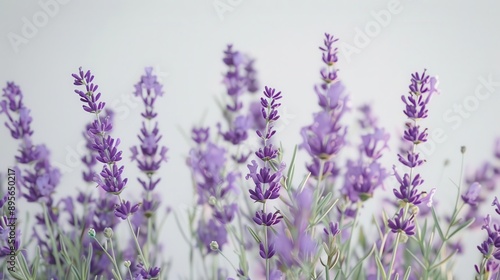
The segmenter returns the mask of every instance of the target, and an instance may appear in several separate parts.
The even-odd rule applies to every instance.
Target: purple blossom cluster
[[[426,70],[412,74],[408,94],[402,97],[406,121],[398,161],[406,168],[403,174],[393,167],[397,185],[392,192],[398,201],[389,198],[383,202],[397,208],[393,216],[373,214],[372,219],[376,229],[373,233],[357,220],[364,212],[365,202],[383,187],[389,174],[380,161],[388,149],[389,134],[379,123],[370,104],[359,107],[359,145],[352,146],[357,152],[341,166],[337,163],[341,151],[350,146],[344,120],[350,108],[349,96],[338,76],[336,38],[325,33],[322,51],[321,83],[314,86],[320,110],[313,114],[313,122],[300,130],[301,146],[312,160],[306,166],[308,173],[296,187],[294,178],[297,156],[295,151],[287,168],[284,152],[276,143],[276,122],[280,119],[281,91],[265,86],[261,97],[246,108],[246,102],[260,89],[253,60],[228,45],[222,60],[227,70],[223,75],[226,102],[221,106],[226,129],[219,123],[215,131],[205,126],[194,127],[191,132],[192,147],[187,158],[193,184],[194,201],[187,211],[189,233],[176,214],[176,221],[189,247],[189,279],[206,278],[229,279],[231,270],[238,279],[250,280],[250,274],[259,279],[354,279],[444,279],[450,272],[449,261],[464,250],[460,241],[452,238],[460,231],[480,225],[487,237],[476,247],[483,258],[474,265],[477,279],[495,279],[500,277],[500,203],[496,195],[492,205],[498,215],[482,218],[483,223],[473,221],[480,216],[481,205],[494,193],[500,177],[500,164],[488,161],[464,180],[469,188],[462,192],[460,181],[452,215],[439,215],[433,198],[436,188],[425,191],[420,169],[425,161],[417,148],[428,140],[427,128],[421,127],[420,121],[428,117],[430,100],[437,92],[437,78],[428,75]],[[119,138],[112,138],[113,112],[107,109],[92,73],[81,69],[72,75],[83,109],[94,117],[84,130],[87,152],[82,158],[84,183],[99,187],[74,191],[73,195],[57,200],[53,196],[60,179],[59,171],[51,165],[48,148],[33,144],[32,117],[18,85],[8,82],[0,101],[0,112],[6,116],[6,127],[13,139],[19,140],[19,153],[15,156],[19,195],[14,198],[39,203],[43,211],[35,215],[33,238],[40,251],[28,255],[20,240],[19,221],[15,225],[15,239],[11,239],[13,212],[7,212],[9,199],[0,183],[0,258],[10,257],[14,248],[16,262],[21,261],[22,274],[0,272],[0,278],[35,279],[43,276],[52,279],[81,279],[96,278],[124,280],[165,279],[169,265],[161,262],[162,240],[169,239],[159,230],[157,218],[169,216],[157,210],[162,202],[157,192],[162,178],[160,169],[167,160],[168,149],[160,143],[163,138],[159,124],[161,110],[159,100],[163,95],[163,87],[149,66],[135,86],[134,95],[141,100],[144,107],[137,145],[130,147],[131,160],[141,172],[138,182],[144,193],[133,202],[121,198],[128,182]],[[126,244],[113,244],[121,222],[130,228],[130,238]],[[233,265],[234,255],[225,255],[227,248],[233,249],[239,262]],[[494,150],[495,160],[500,159],[500,139]],[[252,146],[250,130],[255,130],[257,137]],[[197,272],[193,266],[202,262],[202,272]],[[333,192],[338,180],[341,187],[338,192]],[[432,212],[422,224],[419,218]],[[246,162],[246,181],[241,177]],[[461,215],[462,207],[469,211]],[[310,182],[310,174],[316,184]]]
[[[122,174],[124,169],[123,165],[118,165],[118,162],[122,160],[122,152],[118,147],[120,143],[120,139],[115,139],[108,135],[112,128],[111,118],[107,117],[101,120],[100,115],[106,104],[100,101],[101,93],[97,93],[98,85],[93,83],[94,78],[89,69],[86,73],[80,68],[78,73],[72,75],[74,79],[74,85],[84,87],[85,91],[77,89],[75,91],[79,96],[84,105],[82,105],[83,109],[87,112],[94,114],[96,118],[91,124],[87,132],[93,141],[92,148],[97,154],[95,159],[103,164],[102,171],[94,176],[94,182],[105,191],[111,194],[118,195],[122,192],[126,185],[128,180],[127,178],[122,178]]]
[[[110,194],[117,196],[118,202],[114,208],[114,215],[119,218],[128,222],[134,238],[137,238],[130,222],[130,216],[138,211],[141,204],[133,204],[129,201],[121,199],[120,195],[127,183],[128,179],[122,177],[124,166],[117,163],[122,160],[122,152],[118,147],[120,143],[120,138],[114,139],[109,134],[112,128],[111,118],[107,117],[103,120],[99,117],[106,104],[100,101],[101,93],[97,93],[98,85],[93,83],[94,77],[90,71],[85,72],[80,68],[78,73],[71,75],[74,79],[74,85],[84,87],[85,91],[78,89],[75,90],[84,104],[83,109],[87,112],[91,113],[95,115],[95,119],[91,124],[88,134],[93,140],[92,148],[96,153],[96,160],[103,164],[103,168],[99,175],[94,175],[94,182],[105,191]],[[156,267],[150,266],[138,243],[136,242],[136,248],[142,259],[138,265],[139,270],[136,274],[137,279],[155,279],[159,274],[160,269]],[[152,110],[153,99],[148,96],[145,101],[146,105],[146,109],[143,117],[149,119],[155,116],[154,110]],[[149,87],[153,79],[147,72],[145,80]],[[150,275],[152,272],[155,278],[140,278],[144,275]],[[155,92],[158,92],[158,86],[152,82]],[[158,135],[152,138],[154,140],[158,139]],[[147,131],[142,136],[148,136]]]
[[[424,182],[420,174],[414,172],[414,168],[420,166],[425,162],[416,149],[418,145],[427,141],[427,128],[423,129],[418,125],[418,121],[428,116],[428,105],[433,95],[437,93],[437,78],[429,76],[425,70],[421,73],[415,72],[412,76],[408,96],[402,96],[402,100],[405,105],[404,113],[410,121],[406,123],[403,139],[411,145],[411,149],[405,151],[406,155],[402,154],[398,154],[399,161],[410,170],[401,177],[394,166],[394,173],[399,184],[399,188],[393,190],[395,197],[403,202],[415,205],[419,205],[425,200],[430,208],[431,205],[433,190],[429,195],[424,191],[418,189]],[[413,216],[406,217],[406,213],[396,215],[390,222],[389,226],[393,232],[404,232],[408,235],[414,235],[412,224]]]
[[[19,193],[29,202],[38,202],[47,213],[47,215],[39,214],[35,216],[37,227],[41,227],[40,232],[33,231],[33,237],[38,243],[42,251],[47,257],[48,263],[55,264],[61,259],[54,252],[46,241],[48,237],[51,223],[57,223],[59,215],[55,210],[57,207],[52,196],[60,180],[60,174],[59,170],[51,165],[50,158],[50,154],[48,148],[42,144],[37,145],[33,144],[32,134],[34,133],[31,127],[32,118],[29,109],[23,104],[23,94],[19,86],[12,82],[8,82],[6,87],[3,90],[3,98],[0,102],[0,113],[4,113],[7,117],[7,121],[5,125],[10,132],[12,138],[19,141],[19,154],[15,156],[17,164],[14,168],[16,175],[18,191],[15,198],[17,200],[20,198]],[[18,224],[17,219],[17,209],[14,211],[7,211],[1,216],[3,220],[0,231],[0,246],[2,246],[0,256],[7,256],[12,248],[17,253],[21,245],[20,239],[21,233],[18,227],[16,228],[13,243],[9,243],[10,229],[7,225]],[[6,204],[7,198],[7,194],[2,199],[0,210]],[[59,235],[51,233],[54,240],[59,240]],[[48,273],[53,274],[52,270]]]
[[[278,101],[282,98],[281,92],[277,92],[274,88],[265,87],[264,93],[264,97],[261,97],[261,111],[262,117],[266,122],[266,126],[264,130],[256,130],[258,137],[262,140],[263,146],[255,153],[260,162],[260,166],[255,159],[248,166],[249,172],[245,179],[252,179],[255,188],[249,190],[250,197],[254,202],[262,204],[262,210],[256,211],[253,221],[258,225],[264,227],[265,231],[265,241],[259,244],[260,256],[264,259],[271,259],[275,253],[275,248],[273,243],[269,241],[267,228],[275,225],[279,223],[283,217],[279,211],[269,212],[266,209],[266,203],[270,200],[278,199],[281,186],[282,173],[285,167],[284,163],[280,163],[276,164],[279,150],[273,147],[269,140],[275,135],[274,123],[280,118],[277,108],[282,104]]]
[[[475,266],[475,271],[476,269],[478,279],[495,279],[500,277],[500,223],[498,217],[494,220],[489,214],[484,218],[484,222],[481,229],[487,231],[487,237],[477,248],[482,255],[482,259],[480,264]],[[492,205],[495,209],[496,214],[500,216],[500,203],[497,197],[495,195]]]
[[[337,70],[334,66],[338,60],[337,53],[337,48],[333,45],[339,40],[332,35],[325,33],[324,46],[319,48],[322,52],[322,60],[325,65],[320,72],[322,83],[316,86],[315,90],[318,97],[321,110],[313,115],[313,123],[301,129],[301,134],[303,141],[301,147],[305,149],[312,158],[313,162],[307,165],[307,169],[311,172],[312,176],[319,178],[334,176],[338,174],[339,170],[335,165],[334,158],[345,144],[345,138],[347,131],[347,127],[341,124],[342,117],[349,108],[348,103],[349,99],[344,86],[338,77]]]
[[[12,138],[20,141],[19,149],[19,153],[15,158],[18,163],[25,168],[18,167],[18,171],[23,175],[17,177],[22,178],[20,184],[23,195],[29,202],[43,202],[48,203],[54,191],[60,180],[60,173],[58,169],[52,166],[49,160],[49,151],[45,145],[34,145],[32,139],[33,131],[31,127],[32,118],[29,109],[23,104],[23,96],[20,87],[10,81],[3,90],[3,99],[0,103],[0,113],[4,113],[9,120],[4,124],[10,131]]]
[[[254,60],[240,52],[233,49],[233,45],[228,45],[224,53],[223,63],[227,66],[227,70],[223,78],[223,83],[226,88],[226,93],[229,98],[229,101],[223,113],[228,125],[228,131],[222,131],[220,123],[219,126],[219,132],[222,136],[224,140],[236,146],[242,144],[248,137],[248,131],[252,126],[252,121],[251,117],[242,113],[243,103],[242,98],[245,93],[255,93],[258,89],[258,83],[255,69],[253,68]],[[241,155],[233,155],[234,160],[239,163],[245,163],[249,155]]]
[[[383,168],[379,161],[382,156],[383,150],[388,148],[388,143],[390,136],[383,128],[378,127],[377,122],[371,115],[371,109],[369,105],[364,105],[359,109],[362,114],[360,121],[361,127],[369,132],[361,136],[362,142],[359,148],[359,157],[357,161],[348,160],[346,172],[344,176],[344,184],[341,191],[343,195],[347,196],[351,202],[364,201],[372,197],[375,190],[379,187],[383,187],[383,181],[387,178],[388,174],[385,168]]]
[[[229,171],[225,176],[224,171],[227,161],[226,154],[226,150],[211,142],[210,137],[209,128],[193,128],[192,133],[192,140],[196,143],[196,147],[190,151],[187,163],[190,168],[195,185],[195,192],[198,196],[198,205],[208,205],[211,210],[211,218],[207,221],[199,221],[197,234],[201,244],[203,244],[208,252],[212,252],[210,249],[210,243],[214,241],[218,242],[220,249],[227,241],[227,232],[224,225],[232,222],[238,210],[237,203],[226,203],[229,199],[228,195],[237,188],[235,185],[238,174]]]
[[[145,70],[145,74],[135,86],[135,90],[134,95],[142,100],[144,107],[144,111],[140,114],[143,119],[142,124],[138,138],[140,142],[140,146],[134,146],[130,149],[132,154],[132,161],[137,163],[139,170],[145,175],[144,179],[138,178],[138,181],[143,188],[144,192],[141,211],[144,217],[148,219],[153,217],[160,203],[159,199],[155,199],[154,190],[161,180],[158,176],[157,171],[161,168],[161,163],[167,161],[166,154],[168,150],[165,146],[160,146],[159,143],[162,138],[158,125],[158,121],[152,122],[157,118],[158,114],[155,108],[155,101],[163,95],[162,86],[158,81],[156,75],[153,75],[153,68],[148,66]],[[144,220],[142,224],[138,224],[135,226],[147,228],[148,223]]]

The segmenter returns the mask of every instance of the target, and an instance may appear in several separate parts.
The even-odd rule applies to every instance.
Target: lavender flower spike
[[[273,257],[276,251],[273,242],[270,241],[268,228],[279,223],[283,217],[281,216],[279,211],[272,213],[266,212],[266,204],[268,200],[278,199],[281,186],[282,173],[285,167],[284,163],[273,165],[278,167],[276,171],[272,170],[270,161],[274,161],[279,151],[272,146],[269,141],[277,131],[274,128],[274,123],[280,118],[277,108],[281,105],[279,101],[282,97],[280,92],[266,86],[260,101],[261,105],[261,114],[266,124],[264,130],[259,129],[255,130],[257,134],[261,139],[264,147],[255,153],[261,163],[260,167],[256,160],[252,160],[251,164],[248,164],[249,173],[246,177],[247,180],[251,178],[254,184],[254,188],[249,190],[250,198],[255,202],[262,203],[262,210],[256,212],[253,221],[258,225],[263,227],[264,241],[259,244],[260,256],[265,259],[266,275],[266,279],[270,279],[270,266],[269,259]]]
[[[74,85],[85,87],[85,91],[77,89],[75,91],[80,97],[80,101],[84,102],[83,109],[87,112],[92,113],[96,115],[96,119],[92,123],[88,133],[93,140],[92,148],[98,153],[97,160],[104,164],[100,175],[95,175],[94,180],[99,186],[107,192],[112,194],[119,195],[125,187],[128,180],[127,178],[123,179],[121,175],[125,166],[118,166],[117,162],[121,160],[122,151],[117,148],[121,139],[115,139],[108,135],[112,128],[111,120],[107,116],[103,121],[99,116],[106,103],[99,101],[101,94],[96,92],[99,86],[93,83],[94,77],[90,71],[84,72],[80,66],[79,74],[72,74],[74,81]]]

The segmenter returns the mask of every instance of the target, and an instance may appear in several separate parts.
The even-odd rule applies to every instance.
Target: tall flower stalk
[[[427,141],[427,128],[423,129],[417,122],[428,117],[428,104],[434,94],[437,93],[437,79],[426,74],[426,69],[421,73],[416,72],[412,75],[408,96],[402,96],[402,100],[405,105],[404,113],[410,121],[406,123],[403,139],[411,144],[411,148],[404,154],[398,154],[398,159],[404,166],[408,167],[408,171],[401,177],[394,166],[393,168],[395,175],[399,183],[399,187],[393,190],[395,197],[401,201],[401,206],[396,215],[392,219],[388,220],[388,227],[396,236],[393,247],[393,254],[386,274],[388,279],[392,279],[393,269],[397,254],[399,244],[408,237],[415,234],[414,215],[409,213],[409,208],[413,205],[419,205],[425,197],[426,192],[418,188],[424,183],[419,173],[415,174],[415,168],[420,166],[425,162],[422,158],[417,150],[418,145]]]
[[[131,148],[132,160],[136,162],[138,167],[146,178],[138,178],[139,183],[143,188],[145,193],[141,211],[146,219],[146,241],[145,254],[150,254],[152,247],[152,234],[159,229],[153,229],[153,222],[156,217],[155,213],[158,208],[160,201],[154,198],[154,190],[161,180],[157,173],[161,166],[161,163],[167,161],[166,153],[169,150],[164,146],[159,145],[162,136],[158,127],[158,121],[156,121],[158,114],[155,109],[155,101],[163,95],[162,86],[157,80],[156,76],[152,74],[153,68],[147,67],[141,79],[135,86],[135,96],[141,98],[144,106],[144,111],[140,114],[143,119],[142,124],[138,138],[140,142],[140,146],[134,146]]]
[[[33,133],[31,126],[32,119],[29,109],[23,104],[23,94],[19,86],[10,81],[3,90],[3,94],[4,100],[0,100],[0,113],[4,113],[7,116],[8,120],[5,124],[13,138],[20,141],[19,150],[19,154],[15,158],[18,164],[17,171],[19,171],[16,177],[21,179],[19,184],[22,195],[29,202],[39,202],[42,208],[43,214],[37,216],[38,222],[46,231],[41,236],[35,233],[35,238],[39,239],[42,248],[44,254],[49,256],[48,261],[56,266],[54,271],[46,270],[47,274],[60,277],[63,275],[63,271],[61,258],[58,253],[59,243],[59,233],[56,226],[58,216],[54,212],[55,205],[52,196],[60,180],[60,174],[59,170],[51,165],[48,148],[44,145],[34,145],[32,137]],[[19,240],[16,240],[14,248],[18,251],[20,244]],[[14,211],[11,211],[9,216],[14,217]]]
[[[150,266],[148,258],[144,253],[138,241],[130,219],[130,216],[139,210],[139,204],[132,205],[130,201],[123,200],[120,195],[125,188],[128,178],[122,178],[124,166],[118,164],[122,159],[122,152],[118,147],[120,140],[119,138],[115,139],[109,135],[112,125],[109,118],[101,119],[100,115],[105,107],[105,102],[99,101],[102,93],[97,93],[98,85],[93,83],[94,77],[90,71],[85,72],[80,68],[78,73],[71,75],[74,79],[74,85],[83,87],[85,91],[76,88],[75,92],[80,97],[80,101],[84,103],[83,107],[84,111],[93,114],[95,118],[88,132],[94,141],[92,147],[97,153],[96,159],[103,164],[102,171],[94,176],[94,181],[98,186],[108,193],[115,196],[118,200],[114,212],[116,217],[126,220],[135,242],[136,248],[140,256],[141,268],[140,275],[150,275],[153,279],[159,277],[159,268]],[[120,272],[116,271],[118,277]]]
[[[274,200],[278,198],[281,186],[282,172],[285,167],[284,163],[277,163],[276,160],[280,149],[276,149],[269,141],[277,131],[274,128],[274,124],[280,117],[277,109],[281,104],[277,101],[282,98],[281,93],[272,88],[265,87],[264,95],[261,99],[261,108],[262,117],[267,122],[264,131],[259,130],[255,131],[261,140],[264,146],[255,153],[260,162],[260,166],[255,159],[248,166],[249,172],[245,179],[252,179],[254,184],[254,188],[249,190],[250,197],[254,202],[262,204],[262,209],[256,212],[253,221],[259,226],[263,226],[264,236],[264,240],[259,243],[260,256],[265,260],[266,279],[270,279],[270,265],[269,260],[274,256],[275,252],[274,244],[269,237],[269,228],[279,223],[283,217],[279,211],[270,212],[266,207],[269,200]]]

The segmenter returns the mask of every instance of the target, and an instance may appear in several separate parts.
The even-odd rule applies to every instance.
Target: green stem
[[[148,270],[149,270],[150,267],[148,261],[146,257],[143,253],[142,249],[138,241],[137,237],[130,220],[130,216],[127,216],[127,223],[131,232],[136,248],[144,263],[145,269]],[[119,194],[118,196],[119,201],[121,204],[123,200],[121,198]]]
[[[122,279],[119,268],[118,267],[115,258],[108,253],[107,251],[98,240],[94,237],[92,237],[102,250],[108,257],[112,263],[115,268],[117,276],[119,277],[119,280],[123,280]]]
[[[48,215],[48,211],[47,207],[45,203],[41,203],[43,208],[44,216],[46,225],[52,245],[52,253],[55,259],[56,263],[56,265],[59,277],[64,274],[63,271],[60,261],[59,256],[59,254],[57,250],[57,244],[55,239],[53,230],[52,225],[50,219]]]
[[[141,257],[144,263],[145,269],[148,270],[150,269],[149,264],[145,256],[142,251],[141,247],[139,244],[137,237],[135,233],[129,217],[127,217],[127,222],[132,233],[133,238],[139,254]]]
[[[358,201],[357,206],[355,220],[354,218],[353,224],[351,228],[350,236],[348,240],[347,249],[346,264],[346,268],[345,266],[346,272],[347,272],[349,268],[349,264],[350,260],[351,252],[350,248],[352,243],[352,239],[354,234],[354,229],[358,220],[361,203],[362,202]]]
[[[397,234],[396,239],[394,245],[392,258],[390,264],[389,269],[386,275],[387,275],[389,280],[391,279],[393,267],[394,265],[397,253],[397,250],[400,242],[401,234],[402,234],[400,230]],[[409,203],[406,203],[405,206],[403,214],[403,220],[405,220],[409,209]]]
[[[387,279],[390,280],[392,275],[392,272],[395,260],[396,259],[397,251],[400,239],[401,233],[402,232],[398,232],[396,238],[394,247],[393,252],[392,258],[390,264],[389,269],[386,275],[388,275]]]
[[[270,271],[269,258],[267,257],[268,253],[268,228],[265,224],[264,226],[264,245],[266,256],[265,264],[266,272],[266,280],[269,280],[270,278]],[[266,203],[264,200],[263,207],[263,212],[265,215],[266,211]]]

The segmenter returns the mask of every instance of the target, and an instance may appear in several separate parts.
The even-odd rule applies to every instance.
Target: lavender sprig
[[[115,139],[108,135],[112,128],[112,125],[108,117],[101,121],[100,114],[105,107],[105,103],[100,101],[101,93],[97,93],[98,85],[93,83],[94,77],[89,70],[85,73],[80,66],[79,73],[71,75],[74,79],[74,85],[79,86],[84,86],[85,92],[76,88],[75,93],[79,95],[81,101],[85,104],[83,106],[84,111],[94,114],[95,118],[88,132],[94,141],[92,147],[98,154],[95,159],[104,164],[101,173],[94,177],[94,182],[105,191],[113,195],[117,195],[118,203],[115,209],[115,216],[120,217],[125,216],[136,245],[136,249],[141,257],[141,261],[144,262],[145,270],[149,270],[148,258],[144,255],[138,242],[129,217],[135,207],[126,207],[130,202],[121,199],[120,194],[124,189],[129,179],[121,177],[125,166],[117,164],[121,161],[122,151],[117,148],[120,143],[120,138]]]
[[[159,143],[162,138],[157,121],[153,122],[158,116],[155,107],[155,101],[163,95],[162,86],[158,81],[156,75],[152,75],[153,67],[147,67],[141,79],[135,86],[135,96],[140,97],[144,105],[144,112],[140,113],[143,119],[142,123],[142,127],[138,136],[141,143],[139,147],[135,146],[131,147],[132,157],[132,161],[135,161],[141,171],[146,177],[146,179],[138,178],[139,183],[141,184],[145,192],[145,196],[142,202],[142,211],[146,219],[146,255],[152,247],[152,238],[154,214],[161,202],[154,198],[153,193],[162,178],[156,178],[157,172],[160,168],[162,162],[167,162],[166,154],[168,150],[165,146],[160,146]]]
[[[487,236],[486,240],[481,243],[477,248],[482,255],[482,259],[479,265],[474,265],[477,275],[476,279],[496,279],[499,277],[500,259],[500,224],[498,221],[494,221],[489,214],[484,219],[484,223],[481,229],[487,231]],[[495,212],[500,216],[500,203],[496,195],[491,205],[495,207]]]
[[[326,178],[335,176],[338,172],[333,159],[344,145],[347,128],[341,124],[341,118],[348,109],[348,97],[345,91],[345,87],[338,77],[335,64],[338,60],[337,53],[337,49],[333,46],[339,39],[325,32],[324,46],[320,47],[322,54],[322,60],[325,65],[320,72],[322,83],[314,87],[319,100],[320,111],[314,114],[314,120],[312,124],[301,129],[301,134],[303,141],[301,147],[305,149],[313,159],[312,163],[307,165],[307,169],[311,172],[311,175],[315,177],[320,181]]]
[[[398,214],[388,221],[388,226],[396,236],[394,244],[393,255],[387,273],[387,278],[392,280],[393,268],[397,253],[398,246],[404,236],[410,236],[414,234],[414,214],[407,216],[410,205],[417,205],[422,203],[426,193],[423,191],[419,191],[418,187],[422,185],[424,181],[419,174],[414,174],[414,168],[422,165],[424,161],[416,149],[418,145],[427,141],[427,129],[423,129],[418,125],[418,121],[427,117],[428,113],[427,106],[431,98],[437,91],[437,79],[426,74],[426,69],[421,74],[417,72],[412,74],[409,95],[401,97],[405,107],[404,113],[411,121],[406,123],[406,128],[403,139],[412,144],[410,150],[406,152],[406,156],[398,154],[398,158],[401,163],[409,168],[409,172],[400,177],[395,167],[393,167],[395,175],[400,185],[398,189],[393,189],[394,195],[403,202],[404,207],[400,209]]]
[[[57,253],[59,241],[59,237],[56,231],[55,225],[58,216],[48,210],[54,208],[52,196],[60,180],[60,170],[52,166],[50,162],[49,151],[44,145],[34,145],[32,142],[33,131],[31,127],[32,118],[29,109],[23,104],[23,94],[20,88],[14,82],[9,82],[3,90],[3,94],[4,100],[0,100],[0,113],[5,113],[9,121],[4,124],[10,131],[13,138],[20,141],[19,154],[21,155],[15,156],[16,161],[24,167],[22,170],[19,166],[15,168],[18,172],[16,177],[21,179],[18,184],[23,187],[19,188],[21,195],[30,202],[39,202],[42,207],[43,213],[37,217],[39,224],[47,230],[44,233],[50,242],[39,243],[49,257],[49,263],[53,260],[52,264],[56,264],[56,272],[49,271],[61,276],[63,272],[60,257]],[[19,248],[20,241],[16,241],[14,245],[16,252]],[[11,211],[9,216],[13,218],[14,211]],[[35,233],[35,238],[39,237]]]
[[[277,101],[282,98],[281,93],[272,88],[265,87],[264,93],[264,97],[261,97],[261,108],[262,117],[266,122],[266,127],[264,131],[259,130],[255,131],[262,141],[263,147],[256,152],[257,158],[261,161],[261,165],[257,164],[257,160],[253,160],[248,166],[249,172],[246,177],[247,181],[250,177],[255,185],[254,188],[249,190],[250,197],[254,202],[262,204],[262,210],[256,212],[253,219],[256,224],[263,227],[264,231],[264,243],[260,242],[259,247],[260,256],[265,259],[266,279],[270,279],[270,268],[269,259],[273,257],[275,253],[275,248],[273,243],[269,240],[268,233],[268,228],[278,224],[283,218],[279,211],[272,212],[268,212],[266,208],[266,203],[270,200],[278,199],[281,186],[282,172],[284,169],[284,163],[280,163],[278,168],[273,162],[280,151],[267,142],[277,133],[274,129],[274,124],[280,117],[277,109],[281,104]],[[272,166],[277,169],[274,172]]]

